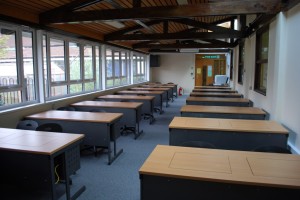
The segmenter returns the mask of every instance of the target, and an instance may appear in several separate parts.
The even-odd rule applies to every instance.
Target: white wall
[[[151,71],[151,81],[154,82],[159,82],[163,83],[172,82],[178,84],[178,88],[182,87],[184,91],[184,93],[190,93],[194,87],[194,75],[195,59],[195,55],[190,53],[171,53],[169,54],[161,54],[160,57],[160,67],[155,67],[150,69]],[[192,75],[190,74],[193,73]]]
[[[289,145],[298,153],[300,153],[300,106],[298,105],[300,101],[300,56],[299,52],[300,42],[299,38],[300,32],[300,4],[299,4],[286,13],[281,13],[277,15],[275,21],[272,22],[269,27],[269,58],[268,67],[267,88],[267,92],[266,96],[259,94],[253,90],[254,85],[255,61],[255,44],[256,38],[255,34],[245,40],[245,60],[244,65],[245,69],[244,80],[243,86],[237,83],[237,78],[234,79],[235,88],[245,96],[253,101],[255,107],[261,107],[270,113],[270,118],[286,126],[292,131],[289,137]],[[237,67],[238,53],[236,53],[234,59],[235,63],[234,72],[235,73],[234,77],[237,77],[238,72]],[[238,48],[235,48],[235,52],[238,52]]]

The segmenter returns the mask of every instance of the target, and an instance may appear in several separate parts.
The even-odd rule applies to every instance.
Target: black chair
[[[66,106],[64,107],[60,107],[56,109],[58,110],[71,111],[75,111],[75,108],[74,107]]]
[[[216,146],[208,142],[202,141],[185,141],[187,142],[183,142],[180,146],[189,147],[204,148],[216,149]]]
[[[46,123],[44,124],[43,124],[37,127],[36,130],[36,131],[40,131],[55,132],[63,132],[63,130],[61,126],[62,125],[60,125],[56,123]]]
[[[277,146],[258,146],[260,147],[255,147],[257,148],[253,149],[253,151],[258,152],[263,152],[278,153],[292,154],[292,152],[286,148],[284,148]]]
[[[16,129],[32,130],[36,130],[37,126],[38,128],[38,123],[36,121],[32,120],[23,120],[19,122],[18,123],[16,127]]]

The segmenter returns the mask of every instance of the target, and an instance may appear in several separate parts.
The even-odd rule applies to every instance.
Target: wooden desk
[[[238,93],[230,93],[214,92],[192,92],[191,91],[190,96],[203,97],[215,97],[232,98],[243,98],[243,95]]]
[[[192,200],[206,199],[212,200],[229,199],[233,200],[276,199],[294,199],[300,196],[300,155],[255,152],[237,151],[195,148],[168,146],[158,145],[150,155],[139,170],[141,186],[141,200],[187,199]]]
[[[195,86],[194,89],[232,89],[228,86]]]
[[[176,98],[178,97],[177,90],[177,84],[143,84],[145,85],[141,85],[141,87],[153,87],[157,88],[155,87],[164,88],[172,88],[172,91],[173,97],[177,97]]]
[[[120,91],[116,92],[116,94],[125,95],[136,95],[141,96],[139,95],[148,96],[155,96],[154,103],[154,109],[160,113],[161,115],[164,112],[162,108],[163,101],[163,97],[164,91],[144,91],[126,90],[122,90],[124,91]]]
[[[198,105],[217,106],[231,106],[248,107],[253,105],[253,104],[249,99],[241,98],[230,98],[212,97],[188,97],[186,100],[186,104],[189,105]]]
[[[172,88],[164,88],[144,87],[146,88],[142,87],[132,87],[134,88],[130,88],[130,90],[139,91],[162,91],[164,92],[162,98],[163,96],[163,101],[164,99],[166,103],[166,107],[170,106],[169,105],[168,102],[170,98],[173,98],[172,93]]]
[[[216,92],[221,93],[237,93],[237,92],[236,90],[228,89],[193,89],[192,93],[193,92],[203,92],[201,93],[205,92],[214,93]]]
[[[183,105],[181,109],[181,116],[184,117],[191,117],[212,118],[220,118],[241,119],[247,119],[262,120],[266,119],[267,113],[261,109],[252,107],[245,107],[223,106],[212,106],[190,105]]]
[[[0,171],[1,178],[0,182],[1,192],[1,199],[58,199],[65,194],[67,199],[77,198],[85,189],[85,185],[79,188],[76,192],[69,183],[70,181],[70,177],[76,170],[80,168],[80,157],[79,146],[83,139],[84,135],[82,134],[72,134],[23,130],[16,129],[0,128],[0,156],[1,160]],[[57,172],[61,180],[56,185],[57,177],[55,174],[55,167],[57,167]]]
[[[124,130],[133,130],[132,132],[134,133],[135,139],[140,136],[140,134],[144,131],[140,131],[140,127],[139,124],[141,120],[141,108],[143,103],[135,102],[113,102],[93,101],[81,101],[83,102],[74,103],[69,105],[75,107],[76,110],[81,111],[90,111],[94,109],[100,109],[110,113],[123,113],[123,117],[121,118],[120,122],[121,128],[122,126]]]
[[[148,119],[150,120],[149,123],[152,124],[155,120],[153,113],[154,111],[154,102],[155,96],[146,96],[128,95],[104,95],[96,98],[96,100],[115,101],[119,102],[123,100],[129,101],[132,102],[142,102],[142,111],[141,111],[144,116],[144,119]]]
[[[70,133],[80,133],[85,135],[83,143],[85,145],[96,146],[100,146],[108,149],[108,164],[110,164],[123,152],[123,148],[117,152],[116,145],[117,136],[118,138],[120,128],[118,123],[123,115],[122,113],[95,113],[89,112],[71,111],[52,110],[27,116],[26,115],[26,119],[31,119],[37,121],[39,125],[47,123],[56,123],[62,126],[63,132]],[[111,140],[113,143],[113,150],[111,147]]]
[[[230,119],[208,118],[180,117],[174,117],[174,118],[169,125],[169,144],[179,146],[183,143],[189,141],[205,141],[214,144],[218,149],[241,150],[250,151],[260,146],[267,146],[272,145],[287,148],[288,131],[281,125],[274,121],[264,120],[250,120]]]

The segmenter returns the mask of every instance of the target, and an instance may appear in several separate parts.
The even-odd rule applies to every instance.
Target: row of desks
[[[190,96],[186,101],[188,105],[181,107],[181,117],[174,117],[169,126],[169,146],[158,145],[139,170],[141,182],[141,200],[154,199],[198,199],[200,194],[203,199],[220,199],[224,198],[239,199],[293,198],[300,193],[300,176],[295,175],[300,173],[300,157],[296,155],[284,154],[251,152],[255,147],[271,145],[287,148],[288,130],[274,121],[265,120],[267,113],[261,109],[250,107],[250,100],[239,98],[224,98],[194,97]],[[213,149],[181,147],[183,143],[189,141],[205,141],[213,144],[219,149]],[[157,196],[153,191],[157,190],[165,191]],[[224,86],[217,90],[226,90]],[[200,88],[209,90],[212,88]]]

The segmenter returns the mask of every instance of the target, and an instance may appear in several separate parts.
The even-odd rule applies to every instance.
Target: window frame
[[[269,54],[268,56],[269,50],[269,24],[267,24],[259,29],[256,33],[256,46],[255,51],[256,49],[255,64],[255,68],[254,87],[254,91],[255,91],[265,96],[266,96],[267,90],[267,85],[266,85],[265,89],[261,89],[262,76],[266,76],[266,84],[267,84],[268,66],[268,60]],[[267,58],[261,58],[262,48],[262,36],[266,33],[268,33],[268,47]],[[266,63],[267,67],[267,68],[265,72],[267,74],[261,74],[263,67]]]

